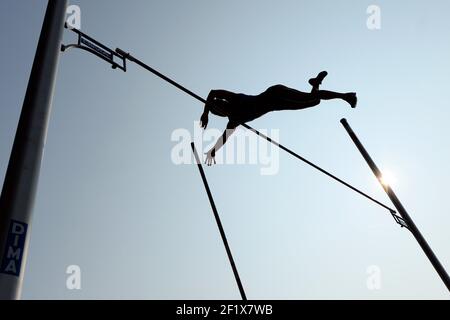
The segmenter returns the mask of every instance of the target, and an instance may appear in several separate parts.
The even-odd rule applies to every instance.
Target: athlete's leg
[[[273,109],[274,111],[287,110],[299,110],[314,107],[319,105],[320,103],[320,99],[316,99],[312,97],[311,96],[311,100],[296,100],[284,99],[280,99],[276,105],[275,103]]]
[[[277,85],[268,89],[264,94],[271,103],[273,110],[297,110],[317,106],[323,100],[340,99],[345,101],[355,108],[357,100],[355,93],[341,93],[324,90],[319,90],[308,93],[303,92],[281,85]]]
[[[355,108],[357,103],[357,98],[356,93],[342,93],[324,90],[318,90],[313,92],[310,94],[320,100],[325,100],[340,99],[346,102],[353,108]]]
[[[311,93],[311,94],[321,100],[325,100],[340,99],[345,100],[347,96],[346,97],[347,94],[330,91],[324,90],[318,90],[316,91]]]
[[[326,100],[339,99],[343,100],[349,104],[353,108],[355,108],[357,103],[357,98],[356,93],[342,93],[324,90],[319,90],[317,91],[311,93],[311,94],[321,100]]]
[[[302,92],[282,85],[276,85],[271,87],[265,92],[260,96],[264,102],[263,104],[272,111],[285,110],[296,110],[303,109],[316,106],[320,104],[320,99],[318,95],[309,93]]]
[[[330,91],[322,90],[318,89],[322,83],[323,79],[329,74],[325,71],[323,71],[318,74],[318,76],[309,80],[309,84],[311,84],[312,88],[311,93],[317,96],[321,100],[341,99],[349,103],[352,108],[356,108],[357,100],[356,93],[339,93]]]
[[[287,100],[291,101],[304,102],[312,100],[316,100],[318,98],[313,96],[309,93],[304,92],[278,84],[280,85],[275,85],[267,89],[262,95],[269,100],[273,99],[277,101],[282,100]]]
[[[321,71],[317,76],[317,77],[309,79],[309,83],[312,87],[312,88],[311,92],[314,92],[318,90],[324,79],[328,74],[326,71]]]
[[[310,93],[306,93],[298,90],[281,85],[276,85],[268,89],[268,93],[272,96],[280,99],[293,101],[304,102],[315,100],[319,99],[320,100],[343,99],[344,100],[348,97],[348,93],[340,93],[331,91],[323,90],[317,90]]]

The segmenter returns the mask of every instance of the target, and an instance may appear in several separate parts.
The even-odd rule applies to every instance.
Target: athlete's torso
[[[261,116],[269,111],[268,105],[268,101],[265,100],[263,94],[257,95],[248,95],[240,93],[237,93],[232,96],[229,104],[227,105],[228,117],[230,120],[239,122],[243,123],[251,121]]]

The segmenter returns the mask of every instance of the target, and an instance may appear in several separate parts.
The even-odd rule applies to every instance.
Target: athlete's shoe
[[[345,101],[349,103],[351,107],[352,108],[356,108],[357,104],[357,97],[356,93],[347,93],[346,96]]]
[[[318,90],[320,85],[322,84],[322,82],[324,79],[328,74],[326,71],[321,71],[316,78],[313,78],[309,79],[309,83],[313,88],[314,90]]]

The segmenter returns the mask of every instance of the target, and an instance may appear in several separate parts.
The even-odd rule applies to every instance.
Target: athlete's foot
[[[351,108],[356,108],[357,104],[357,97],[356,93],[347,93],[344,100],[348,103],[350,104]]]
[[[324,79],[328,74],[326,71],[321,71],[316,78],[313,78],[309,79],[309,83],[313,88],[313,90],[319,90],[319,87]]]

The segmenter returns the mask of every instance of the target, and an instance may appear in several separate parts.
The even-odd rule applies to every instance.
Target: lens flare
[[[388,170],[381,170],[382,174],[380,178],[379,179],[383,186],[392,186],[396,184],[397,180],[393,174]]]

